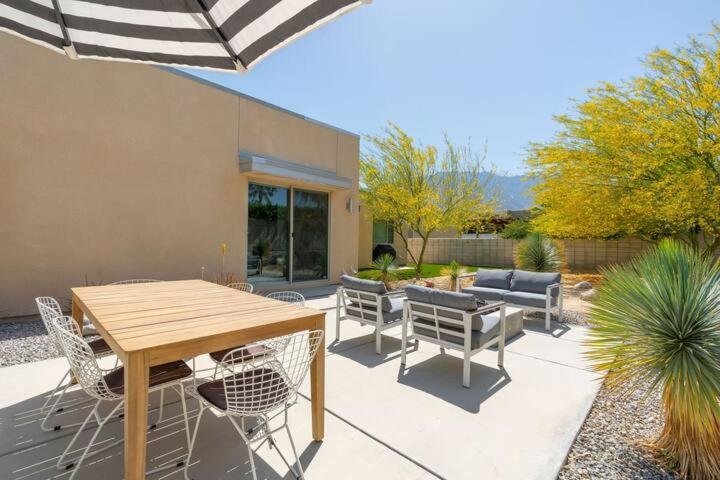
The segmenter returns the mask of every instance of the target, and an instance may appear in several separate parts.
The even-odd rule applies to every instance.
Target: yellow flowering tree
[[[440,154],[435,146],[422,146],[395,124],[389,123],[381,135],[367,136],[361,159],[360,171],[363,188],[361,195],[364,208],[371,214],[374,220],[391,222],[395,232],[407,249],[409,233],[414,232],[423,240],[420,251],[416,256],[408,247],[408,254],[416,266],[416,272],[419,278],[428,239],[433,232],[442,229],[460,229],[472,218],[492,215],[493,200],[486,198],[487,181],[482,177],[484,156],[475,154],[469,146],[457,146],[445,135],[445,150]]]
[[[608,238],[629,235],[653,241],[666,237],[674,237],[710,253],[720,246],[720,28],[715,27],[713,32],[702,38],[691,38],[687,46],[673,50],[658,49],[644,59],[646,73],[618,85],[607,83],[589,91],[586,99],[575,104],[575,114],[556,117],[562,129],[552,142],[531,145],[528,161],[532,176],[541,180],[535,188],[536,201],[543,209],[533,222],[536,230],[554,236],[569,238]]]

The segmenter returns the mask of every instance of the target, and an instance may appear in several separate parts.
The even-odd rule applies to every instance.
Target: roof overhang
[[[342,177],[331,171],[308,166],[271,157],[257,155],[250,152],[239,151],[239,164],[240,172],[244,174],[248,174],[272,177],[289,180],[293,180],[317,185],[334,190],[340,190],[351,189],[353,185],[352,179],[346,177]]]

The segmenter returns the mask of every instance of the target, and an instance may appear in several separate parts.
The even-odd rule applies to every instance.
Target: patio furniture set
[[[64,316],[57,301],[49,297],[37,297],[36,302],[49,335],[68,361],[69,369],[41,408],[44,417],[41,427],[45,432],[78,428],[56,465],[59,470],[73,470],[69,478],[73,480],[84,460],[125,442],[125,478],[137,478],[166,469],[183,467],[186,480],[203,412],[212,409],[218,417],[226,417],[247,446],[253,477],[257,479],[253,455],[255,450],[268,441],[296,478],[303,478],[303,471],[287,422],[288,409],[296,402],[299,387],[310,370],[314,439],[321,440],[323,436],[324,371],[323,352],[324,314],[304,306],[304,297],[296,292],[274,292],[264,296],[254,295],[252,284],[233,284],[226,287],[198,280],[165,282],[150,280],[133,280],[107,286],[73,288],[73,316]],[[146,471],[146,436],[163,418],[164,392],[173,390],[181,399],[188,453],[182,460]],[[94,405],[82,423],[49,425],[55,414],[92,401]],[[112,442],[99,442],[98,438],[105,425],[112,418],[123,419],[125,438]],[[199,378],[194,356],[207,353],[216,365],[211,378]],[[293,467],[278,449],[273,435],[282,430],[287,433],[295,460]],[[71,405],[58,403],[75,381],[87,395],[86,399]],[[155,392],[160,394],[157,421],[148,427],[148,395]],[[199,413],[191,431],[186,394],[199,402]],[[93,420],[98,426],[82,449],[76,445]],[[103,370],[97,360],[116,354],[114,367]],[[103,338],[90,339],[84,327],[88,320]],[[250,416],[252,425],[245,425]]]
[[[417,346],[420,340],[439,346],[442,353],[446,349],[461,351],[463,355],[463,387],[470,387],[471,358],[484,349],[497,346],[498,354],[498,366],[502,367],[505,342],[523,331],[524,310],[546,312],[545,328],[550,331],[550,314],[557,307],[559,319],[562,314],[562,286],[560,273],[542,273],[517,270],[479,270],[475,273],[464,275],[460,278],[475,277],[472,287],[461,288],[458,280],[455,293],[410,284],[404,290],[388,292],[384,283],[343,275],[337,293],[336,318],[336,341],[340,340],[341,320],[352,320],[375,328],[375,352],[381,355],[382,331],[402,325],[401,365],[406,365],[408,340],[415,339]],[[412,334],[408,334],[409,326]]]

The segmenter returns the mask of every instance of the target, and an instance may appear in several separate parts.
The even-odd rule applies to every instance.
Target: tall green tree
[[[482,178],[484,155],[478,155],[468,146],[454,144],[446,135],[444,149],[441,154],[435,146],[422,146],[395,124],[389,123],[380,135],[366,136],[366,146],[361,157],[360,171],[363,188],[361,195],[364,208],[371,214],[374,220],[391,222],[396,234],[402,241],[416,267],[416,272],[419,279],[428,239],[433,232],[442,229],[461,229],[470,219],[492,214],[493,201],[487,197],[487,180]],[[408,238],[412,231],[422,240],[420,252],[416,255],[408,248]]]
[[[536,230],[550,235],[571,238],[606,238],[629,235],[654,241],[664,237],[674,237],[710,253],[720,245],[720,29],[716,25],[711,33],[703,37],[690,39],[688,45],[674,50],[658,49],[644,58],[645,73],[621,84],[606,83],[589,91],[586,99],[575,103],[575,114],[555,117],[562,129],[553,142],[531,145],[528,161],[532,175],[541,181],[535,188],[536,201],[543,209],[534,222]]]

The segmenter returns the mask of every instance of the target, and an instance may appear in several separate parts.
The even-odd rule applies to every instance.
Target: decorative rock
[[[574,288],[580,290],[589,290],[593,288],[592,284],[590,282],[586,281],[582,281],[574,285]]]
[[[581,299],[585,301],[592,301],[595,297],[597,293],[598,292],[594,289],[590,289],[590,290],[585,291],[580,294]]]

